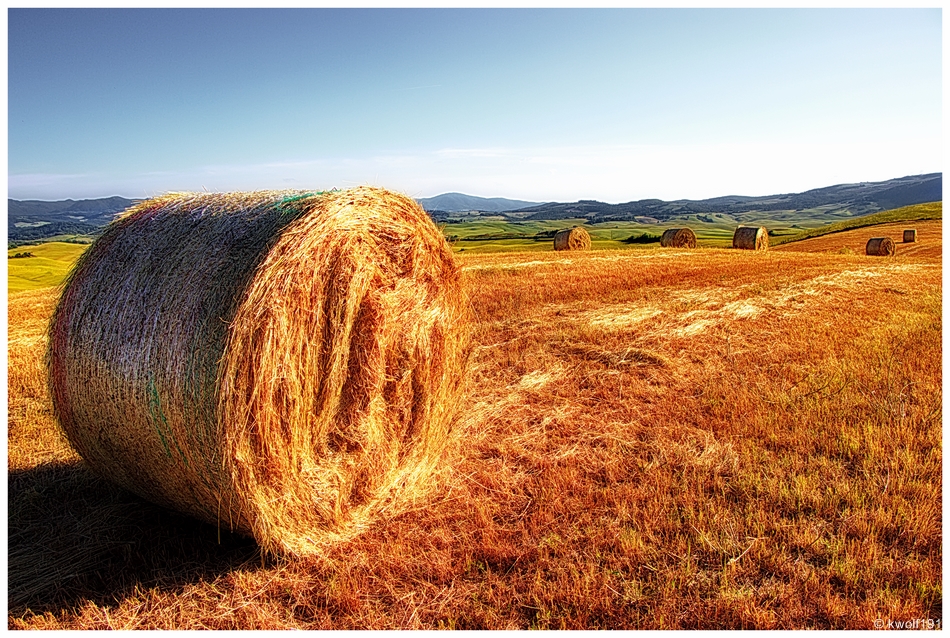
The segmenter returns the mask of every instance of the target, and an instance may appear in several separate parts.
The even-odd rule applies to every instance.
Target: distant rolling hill
[[[490,212],[512,211],[528,207],[539,206],[538,202],[525,201],[502,198],[485,198],[453,192],[427,198],[416,199],[427,212],[439,211],[448,213],[473,211]]]
[[[60,235],[73,235],[92,234],[98,232],[118,214],[138,201],[119,197],[107,198],[75,200],[70,199],[56,201],[8,199],[8,241],[17,242],[39,240]]]
[[[585,218],[591,223],[614,221],[633,221],[639,218],[652,218],[658,222],[700,214],[715,214],[728,215],[741,222],[743,214],[758,213],[757,218],[763,218],[762,213],[774,213],[777,218],[783,213],[809,211],[814,213],[835,216],[859,216],[909,205],[942,200],[942,173],[912,176],[883,181],[836,185],[793,194],[785,194],[757,197],[729,196],[700,200],[668,200],[648,199],[619,204],[609,204],[593,200],[582,200],[572,203],[549,203],[527,208],[501,212],[520,219],[543,220]]]

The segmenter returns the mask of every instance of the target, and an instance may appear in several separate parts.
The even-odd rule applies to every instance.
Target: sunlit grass
[[[27,245],[8,250],[8,285],[10,291],[32,290],[60,285],[79,257],[89,246],[85,244],[58,242],[48,242],[35,245]],[[31,253],[33,257],[11,258],[18,253]]]

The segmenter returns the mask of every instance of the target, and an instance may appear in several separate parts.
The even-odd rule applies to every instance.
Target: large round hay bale
[[[696,235],[690,228],[673,228],[665,230],[661,237],[661,247],[688,248],[696,248]]]
[[[896,250],[896,243],[889,237],[870,238],[866,245],[866,254],[874,256],[890,256],[895,254]]]
[[[916,229],[904,229],[903,232],[903,243],[915,243],[917,238],[917,233]]]
[[[578,226],[568,229],[563,229],[557,232],[554,237],[554,249],[558,251],[563,250],[588,250],[591,246],[591,239],[589,233],[583,228]]]
[[[458,268],[440,231],[412,199],[379,189],[359,188],[328,193],[268,192],[221,194],[172,194],[140,203],[112,224],[78,262],[64,290],[50,326],[49,370],[54,409],[69,440],[94,471],[147,499],[223,527],[254,536],[266,551],[309,556],[361,531],[380,511],[395,512],[424,493],[451,436],[466,357],[469,319]]]
[[[733,241],[733,248],[752,250],[767,250],[769,246],[768,232],[766,228],[762,227],[740,227],[735,230]]]

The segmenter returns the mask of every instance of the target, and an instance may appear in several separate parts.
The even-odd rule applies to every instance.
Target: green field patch
[[[700,221],[695,214],[687,218],[659,224],[630,221],[616,221],[591,224],[585,219],[542,220],[518,222],[495,219],[485,219],[460,223],[448,223],[440,227],[455,252],[553,251],[553,234],[562,229],[581,226],[591,235],[592,250],[641,250],[659,247],[658,242],[635,242],[630,240],[645,235],[660,236],[666,228],[690,227],[696,233],[699,246],[722,247],[731,245],[732,236],[737,223],[718,215],[705,215],[711,222]]]
[[[849,211],[826,206],[802,210],[774,211],[755,211],[738,214],[712,213],[694,213],[675,216],[660,223],[621,221],[590,223],[584,218],[553,220],[512,221],[499,217],[488,217],[471,221],[445,223],[440,228],[456,252],[553,251],[553,234],[558,230],[582,225],[591,235],[593,249],[643,249],[658,246],[654,243],[637,243],[629,240],[644,234],[661,235],[665,229],[687,227],[696,233],[698,247],[720,248],[731,247],[735,229],[740,225],[764,226],[769,232],[771,245],[777,245],[850,229],[890,222],[942,218],[942,204],[937,202],[912,206],[856,217]]]
[[[48,242],[40,244],[21,246],[8,250],[8,290],[12,292],[58,286],[63,283],[79,256],[88,248],[87,244],[56,242]],[[16,253],[32,253],[32,257],[20,258],[12,258]]]

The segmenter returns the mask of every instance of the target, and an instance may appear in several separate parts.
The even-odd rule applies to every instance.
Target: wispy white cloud
[[[435,156],[449,159],[466,158],[490,158],[513,157],[517,156],[523,151],[519,149],[495,147],[490,148],[446,148],[435,151]]]
[[[759,143],[686,145],[608,145],[470,149],[436,153],[441,161],[430,172],[415,179],[426,184],[432,194],[448,190],[540,200],[597,199],[614,203],[644,198],[697,199],[733,194],[756,195],[801,191],[839,183],[882,180],[912,174],[941,170],[941,145],[930,138],[905,140],[884,145],[877,143]]]
[[[182,171],[157,170],[129,175],[10,175],[10,197],[23,198],[91,197],[118,194],[140,197],[176,190],[222,191],[288,187],[313,188],[346,187],[365,184],[387,187],[419,198],[454,191],[489,197],[497,196],[539,201],[593,199],[614,203],[646,198],[697,199],[726,195],[761,195],[800,191],[840,183],[882,180],[912,174],[941,170],[941,145],[929,139],[912,139],[882,147],[878,144],[830,143],[825,144],[761,143],[692,145],[588,145],[533,147],[444,148],[425,151],[300,159],[243,164],[213,164]]]

